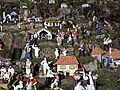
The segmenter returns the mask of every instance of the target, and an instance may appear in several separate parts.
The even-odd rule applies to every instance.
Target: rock
[[[6,34],[4,33],[0,32],[0,39],[2,39],[2,37]]]
[[[43,48],[40,53],[40,57],[43,58],[45,57],[43,56],[50,58],[54,58],[55,57],[54,53],[54,49],[52,49],[49,47],[47,48]]]
[[[10,25],[12,26],[6,26],[5,30],[6,29],[8,31],[12,31],[17,30],[16,26],[14,25]]]
[[[68,52],[69,55],[73,55],[74,53],[74,48],[67,48]]]
[[[24,31],[20,32],[20,34],[25,35],[25,33],[27,32]]]
[[[23,38],[21,37],[15,37],[13,43],[13,47],[16,48],[21,48],[22,46],[22,42]]]
[[[40,42],[39,45],[40,46],[56,46],[56,43],[54,43],[50,41],[42,41],[44,42]]]
[[[102,33],[101,38],[104,38],[105,36],[105,34],[103,34]]]
[[[72,86],[74,85],[74,79],[71,77],[67,77],[69,78],[66,78],[62,80],[61,79],[61,83],[62,85],[60,86],[66,85],[69,86],[67,85]],[[69,83],[68,84],[68,82],[69,82]]]
[[[4,56],[4,50],[0,50],[0,58],[3,58]]]
[[[85,64],[84,66],[87,71],[89,70],[94,71],[98,69],[98,66],[97,62],[99,61],[95,60],[94,62],[90,62],[89,64]]]
[[[96,37],[97,39],[100,38],[100,35],[97,35]]]
[[[5,45],[6,47],[7,45],[8,49],[10,49],[12,45],[14,37],[13,36],[10,32],[8,33],[7,33],[2,37],[2,41]]]
[[[42,28],[43,26],[40,22],[39,24],[35,24],[35,27],[38,28]]]

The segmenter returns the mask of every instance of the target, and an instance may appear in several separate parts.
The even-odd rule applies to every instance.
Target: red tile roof
[[[114,49],[111,54],[111,55],[113,59],[117,59],[120,58],[120,50],[116,49]],[[107,54],[108,56],[108,53]]]
[[[107,57],[112,56],[113,59],[117,59],[120,58],[120,50],[116,49],[113,49],[110,56],[109,52],[106,52],[106,55]]]
[[[98,55],[103,53],[103,51],[100,47],[96,47],[91,53],[91,55]]]
[[[76,64],[74,65],[78,64],[77,65],[79,64],[75,56],[61,56],[55,64],[62,65],[71,65]]]

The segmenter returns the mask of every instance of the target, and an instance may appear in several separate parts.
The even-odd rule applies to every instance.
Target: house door
[[[43,31],[41,32],[40,32],[39,36],[41,40],[46,39],[47,39],[47,35],[48,33],[44,31]]]
[[[66,71],[66,77],[69,77],[70,72],[68,71]]]

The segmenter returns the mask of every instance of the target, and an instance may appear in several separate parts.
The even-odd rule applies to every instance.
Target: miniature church
[[[52,33],[46,29],[43,28],[41,29],[36,33],[38,37],[39,41],[41,38],[41,40],[46,39],[51,40],[52,38]]]

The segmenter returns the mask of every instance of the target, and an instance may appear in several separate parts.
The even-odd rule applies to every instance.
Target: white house
[[[52,33],[46,29],[43,28],[41,29],[36,33],[38,37],[38,39],[46,39],[51,40],[52,38]]]
[[[59,29],[60,25],[60,20],[59,19],[55,17],[51,17],[51,18],[46,19],[44,24],[45,28],[52,28],[55,27],[53,28],[58,27]]]

